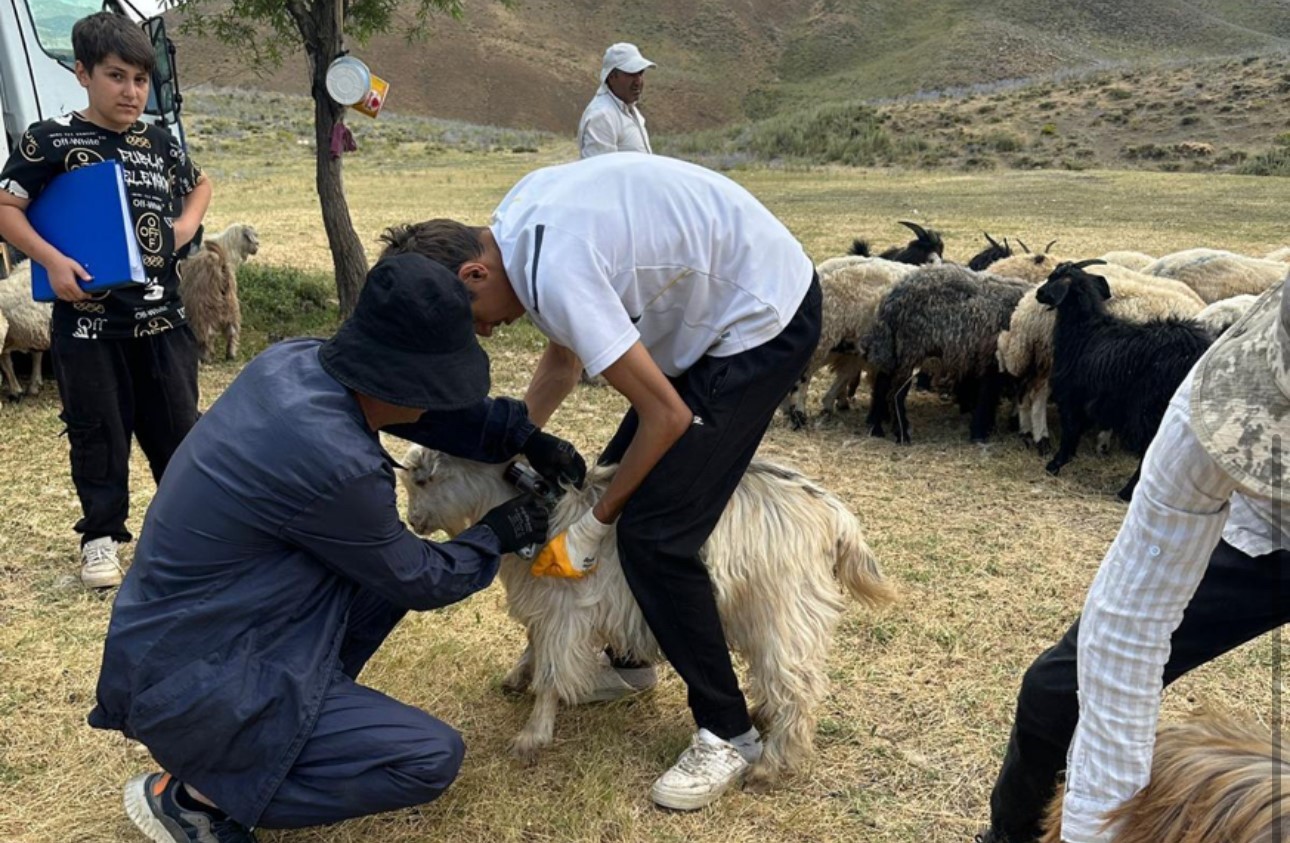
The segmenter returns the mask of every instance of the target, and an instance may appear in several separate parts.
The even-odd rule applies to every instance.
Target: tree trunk
[[[352,313],[367,272],[367,264],[364,248],[354,229],[344,191],[341,158],[331,158],[330,142],[333,129],[341,119],[345,109],[330,99],[325,87],[326,71],[331,61],[340,54],[342,38],[337,11],[338,0],[315,0],[311,17],[313,39],[305,38],[312,80],[311,92],[315,105],[316,159],[316,186],[324,225],[332,255],[341,317],[345,318]]]

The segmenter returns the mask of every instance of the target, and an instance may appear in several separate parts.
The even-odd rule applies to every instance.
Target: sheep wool
[[[1195,291],[1206,304],[1243,294],[1260,295],[1287,276],[1287,264],[1281,261],[1256,258],[1221,250],[1197,248],[1178,252],[1163,256],[1142,271],[1147,274],[1179,280]]]
[[[17,399],[22,393],[13,365],[11,353],[15,351],[30,353],[32,358],[32,373],[27,391],[28,395],[38,395],[43,382],[41,371],[44,352],[50,348],[51,340],[50,323],[54,305],[49,302],[37,302],[31,296],[31,263],[27,261],[12,270],[8,277],[0,280],[0,310],[9,325],[0,352],[0,367],[6,379],[9,399]]]

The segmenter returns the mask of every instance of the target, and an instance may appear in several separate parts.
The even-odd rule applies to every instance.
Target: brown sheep
[[[226,359],[234,359],[237,355],[241,321],[240,306],[237,294],[236,269],[258,250],[259,242],[255,229],[249,225],[235,224],[219,234],[206,240],[196,255],[179,263],[180,291],[189,325],[197,340],[202,362],[210,362],[216,335],[223,335]]]
[[[1212,716],[1201,716],[1179,724],[1165,726],[1159,732],[1154,751],[1151,782],[1144,789],[1107,816],[1107,822],[1118,826],[1115,843],[1283,843],[1282,825],[1290,815],[1290,748],[1273,740],[1267,729]],[[1060,789],[1047,810],[1041,843],[1059,843],[1064,790]]]

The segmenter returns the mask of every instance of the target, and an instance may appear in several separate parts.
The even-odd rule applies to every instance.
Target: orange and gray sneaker
[[[124,804],[127,815],[140,831],[154,843],[257,843],[256,838],[250,829],[233,820],[214,808],[186,807],[179,801],[193,802],[187,794],[180,794],[181,783],[167,773],[149,773],[136,776],[127,782],[124,792]]]

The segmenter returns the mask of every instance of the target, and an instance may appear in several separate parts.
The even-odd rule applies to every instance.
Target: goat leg
[[[874,378],[871,390],[870,408],[866,420],[871,436],[879,438],[884,437],[883,423],[887,417],[887,407],[890,396],[892,377],[890,372],[880,372]]]
[[[912,385],[912,379],[906,379],[895,393],[893,402],[894,412],[894,422],[896,430],[896,443],[901,444],[911,444],[910,429],[906,408],[906,399]]]
[[[1059,418],[1061,426],[1061,442],[1057,452],[1045,468],[1053,477],[1058,475],[1062,467],[1071,461],[1076,453],[1085,425],[1085,421],[1081,412],[1074,405],[1074,401],[1059,403]]]
[[[15,402],[19,400],[21,396],[21,387],[13,366],[12,353],[7,351],[0,355],[0,371],[2,371],[8,387],[7,398],[10,402]]]
[[[522,764],[529,765],[535,763],[541,751],[552,743],[555,718],[558,708],[559,696],[554,684],[550,682],[537,682],[535,686],[535,701],[529,720],[511,744],[511,752]]]
[[[504,692],[514,694],[524,694],[529,690],[533,677],[533,650],[531,642],[529,642],[517,662],[502,680],[501,687]]]
[[[1137,484],[1140,478],[1141,466],[1141,459],[1132,476],[1116,495],[1119,499],[1126,502],[1130,502]]]
[[[977,391],[970,428],[971,442],[979,444],[986,442],[994,429],[1003,387],[1002,375],[992,371],[981,380]]]
[[[27,391],[27,395],[32,396],[36,396],[40,393],[43,383],[42,367],[44,351],[40,350],[34,350],[30,352],[32,367]]]

